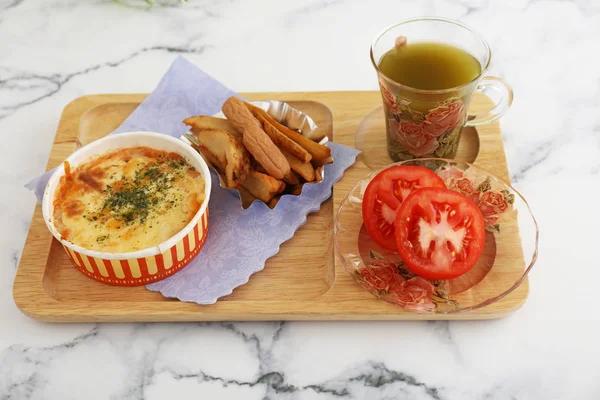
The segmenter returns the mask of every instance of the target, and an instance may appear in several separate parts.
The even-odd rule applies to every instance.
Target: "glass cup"
[[[513,94],[509,85],[500,78],[488,76],[484,77],[491,60],[491,52],[488,44],[477,32],[465,25],[448,19],[429,17],[423,17],[404,21],[386,29],[375,39],[371,47],[370,56],[377,73],[385,111],[388,154],[394,162],[424,157],[455,158],[463,127],[472,127],[487,124],[501,117],[511,105]],[[449,44],[467,51],[479,61],[481,66],[481,73],[473,80],[460,86],[441,90],[425,90],[413,88],[399,83],[386,76],[379,68],[378,64],[384,54],[398,44],[402,45],[401,37],[406,38],[408,45],[417,42],[439,42]],[[467,112],[472,96],[477,91],[486,93],[495,92],[494,107],[480,115],[468,115]]]

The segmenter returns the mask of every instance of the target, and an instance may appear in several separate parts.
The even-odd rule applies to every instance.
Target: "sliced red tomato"
[[[402,203],[412,191],[427,187],[433,187],[446,188],[444,181],[432,171],[424,167],[414,166],[394,166],[380,172],[368,185],[363,198],[362,209],[363,220],[368,233],[377,244],[386,249],[396,251],[396,242],[394,232],[394,223],[396,219],[396,212]]]
[[[405,263],[415,274],[428,279],[451,279],[468,272],[477,262],[482,253],[485,243],[485,227],[483,215],[477,206],[467,196],[447,189],[435,188],[423,188],[410,194],[401,205],[397,213],[395,224],[395,234],[398,252]]]

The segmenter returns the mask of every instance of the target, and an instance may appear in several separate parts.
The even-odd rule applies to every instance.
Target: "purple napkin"
[[[213,304],[218,298],[230,294],[235,288],[248,282],[251,275],[263,269],[266,260],[277,253],[281,244],[292,237],[297,229],[305,223],[308,214],[319,210],[321,203],[330,197],[333,184],[340,179],[344,171],[355,162],[358,151],[352,148],[334,143],[329,143],[335,162],[325,166],[324,180],[317,184],[304,185],[302,196],[283,196],[274,210],[269,209],[263,202],[255,202],[246,210],[242,209],[239,197],[220,187],[218,178],[213,171],[211,196],[209,206],[209,233],[203,249],[191,263],[178,273],[157,283],[147,285],[148,289],[179,300],[204,304]],[[111,134],[130,131],[148,131],[161,132],[177,138],[189,130],[181,121],[190,115],[213,115],[219,112],[224,101],[231,96],[236,94],[205,73],[183,57],[177,57],[152,94]],[[33,191],[41,204],[45,186],[52,172],[50,171],[25,185]]]

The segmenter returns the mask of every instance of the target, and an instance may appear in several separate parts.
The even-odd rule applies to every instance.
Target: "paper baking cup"
[[[182,269],[198,254],[204,245],[208,232],[208,205],[211,188],[211,179],[207,164],[195,150],[181,141],[164,134],[149,132],[128,132],[108,136],[93,142],[79,149],[67,159],[73,169],[83,162],[119,149],[144,146],[163,151],[174,152],[182,156],[200,172],[205,181],[205,200],[194,218],[178,233],[166,241],[156,246],[133,252],[123,253],[114,253],[89,250],[65,240],[55,227],[53,219],[53,200],[60,179],[64,174],[64,162],[59,166],[49,180],[45,190],[42,205],[43,214],[46,225],[56,239],[60,241],[73,264],[84,274],[93,279],[103,283],[120,286],[133,286],[144,285],[164,279]]]
[[[273,100],[265,101],[250,101],[249,103],[258,107],[264,110],[274,119],[280,123],[308,138],[320,144],[325,145],[329,140],[318,127],[309,115],[290,106],[287,102]],[[239,198],[241,193],[236,189],[227,187],[221,176],[208,160],[204,161],[213,168],[219,178],[219,182],[221,187]],[[316,174],[320,178],[312,182],[307,182],[303,184],[315,184],[320,182],[325,178],[324,165],[315,169]],[[193,146],[184,133],[180,139],[188,145]],[[212,116],[226,119],[224,114],[221,112]],[[286,194],[282,196],[298,196],[291,194]],[[187,134],[193,134],[189,130]]]

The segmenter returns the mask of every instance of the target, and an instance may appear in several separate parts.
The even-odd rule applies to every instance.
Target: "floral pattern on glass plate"
[[[414,165],[426,167],[435,172],[444,180],[448,188],[466,195],[478,206],[484,216],[486,227],[486,241],[484,250],[476,265],[467,273],[449,280],[429,280],[416,275],[403,263],[398,253],[383,249],[370,238],[363,224],[362,215],[362,198],[368,184],[378,171],[359,181],[342,202],[336,216],[334,231],[336,253],[351,276],[368,291],[379,298],[408,310],[423,313],[451,313],[468,311],[488,305],[498,300],[517,288],[524,280],[536,261],[538,244],[538,226],[524,198],[511,186],[491,173],[471,164],[451,160],[430,158],[405,161],[390,165]]]

